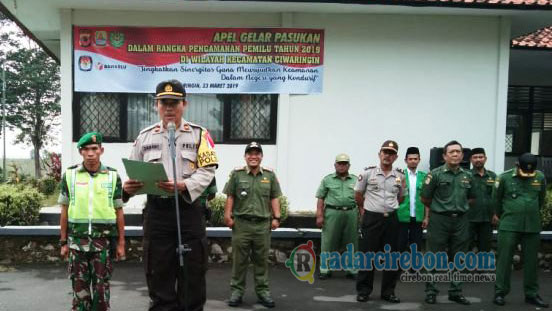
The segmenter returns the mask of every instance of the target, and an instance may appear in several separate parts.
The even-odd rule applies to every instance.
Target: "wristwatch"
[[[67,240],[59,240],[59,246],[62,247],[68,244]]]
[[[273,217],[273,220],[278,220],[276,221],[280,222],[280,217]]]

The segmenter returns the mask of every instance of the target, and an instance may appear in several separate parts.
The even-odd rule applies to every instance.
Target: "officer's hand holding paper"
[[[158,182],[166,182],[168,179],[163,166],[161,163],[154,163],[124,159],[123,158],[123,163],[128,176],[132,180],[141,182],[143,185],[135,194],[167,195],[167,193],[158,187]]]

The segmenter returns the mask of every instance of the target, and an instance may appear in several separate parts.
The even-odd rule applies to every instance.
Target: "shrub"
[[[37,190],[27,186],[0,185],[0,226],[13,225],[32,225],[37,223],[39,218],[39,213],[41,205],[40,202],[44,197]]]
[[[57,189],[59,184],[54,177],[47,177],[40,179],[38,182],[38,190],[43,194],[48,196],[49,195],[53,194]]]
[[[215,198],[209,202],[209,207],[212,212],[211,220],[209,225],[216,227],[222,227],[226,226],[224,220],[224,207],[226,199],[226,196],[222,194],[217,194]],[[280,202],[281,218],[281,223],[284,223],[288,216],[289,202],[286,196],[282,196],[279,198]]]

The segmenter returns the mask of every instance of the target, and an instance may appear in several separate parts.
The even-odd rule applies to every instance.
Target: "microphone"
[[[176,126],[174,122],[169,122],[167,128],[169,132],[169,144],[171,157],[174,159],[176,158],[176,153],[175,144],[176,146],[175,138],[175,134]]]

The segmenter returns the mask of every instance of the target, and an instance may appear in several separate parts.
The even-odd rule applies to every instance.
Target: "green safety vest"
[[[117,181],[117,172],[109,170],[105,173],[99,172],[92,177],[87,171],[76,169],[68,169],[66,174],[67,186],[69,190],[70,197],[70,201],[68,209],[68,222],[73,223],[84,224],[88,223],[88,233],[92,233],[92,224],[116,224],[116,215],[113,203],[113,199]]]

